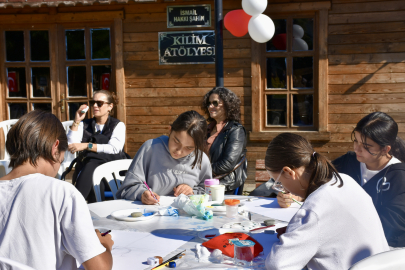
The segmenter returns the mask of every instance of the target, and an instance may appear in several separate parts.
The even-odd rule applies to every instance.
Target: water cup
[[[236,217],[238,214],[238,205],[240,204],[240,200],[234,199],[228,199],[224,201],[226,206],[226,216],[232,218],[232,217]]]
[[[225,187],[224,185],[212,185],[211,187],[210,185],[212,201],[217,201],[221,204],[224,201]]]
[[[205,193],[209,195],[209,196],[212,201],[211,190],[211,186],[214,185],[219,185],[219,180],[217,179],[207,179],[204,181],[205,187]]]
[[[251,266],[253,265],[254,253],[254,248],[255,242],[254,242],[250,240],[235,240],[237,241],[233,241],[234,247],[234,264],[238,266]]]

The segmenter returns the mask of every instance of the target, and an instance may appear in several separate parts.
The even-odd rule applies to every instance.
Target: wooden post
[[[215,53],[215,57],[216,79],[216,85],[217,87],[222,86],[224,86],[224,78],[223,55],[223,7],[222,0],[215,0]]]

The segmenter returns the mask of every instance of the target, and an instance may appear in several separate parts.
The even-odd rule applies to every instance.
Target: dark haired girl
[[[207,147],[206,152],[209,152],[214,178],[220,178],[220,184],[225,185],[226,189],[226,194],[234,194],[236,189],[238,189],[238,195],[242,195],[244,183],[247,177],[247,162],[245,158],[246,152],[246,130],[240,123],[240,100],[233,92],[226,88],[222,87],[215,87],[204,96],[202,108],[207,116],[209,124],[207,134]]]
[[[274,244],[271,251],[266,260],[266,269],[302,269],[306,266],[310,269],[347,269],[355,263],[371,255],[389,250],[379,218],[370,198],[364,191],[352,178],[344,174],[339,175],[334,167],[324,156],[315,152],[310,143],[304,138],[298,135],[290,133],[282,133],[272,140],[267,149],[265,160],[265,166],[270,176],[280,182],[286,191],[304,198],[304,203],[289,223],[284,234],[279,236],[280,242]]]
[[[354,152],[350,152],[340,157],[333,162],[339,172],[347,174],[357,181],[372,198],[381,220],[388,243],[392,247],[405,247],[405,163],[405,144],[403,140],[398,137],[398,125],[390,116],[382,112],[375,112],[366,116],[358,122],[352,133],[352,139],[354,143]]]
[[[204,152],[205,137],[207,125],[205,119],[195,111],[188,111],[183,113],[175,120],[171,126],[169,136],[161,136],[157,138],[146,141],[138,151],[131,164],[121,187],[116,194],[118,198],[133,200],[139,200],[146,204],[155,204],[159,199],[159,195],[172,195],[177,196],[181,194],[190,195],[204,193],[204,180],[212,177],[212,172],[208,158]],[[148,192],[144,182],[146,182],[154,192],[156,199]]]
[[[7,136],[6,149],[10,155],[10,164],[12,171],[0,179],[0,257],[4,257],[28,266],[32,269],[53,270],[77,269],[77,261],[88,270],[112,270],[112,257],[111,253],[113,242],[110,235],[102,236],[99,231],[94,232],[92,221],[87,205],[81,194],[69,183],[54,178],[58,171],[68,145],[66,134],[62,124],[56,116],[47,112],[35,110],[23,115],[19,120],[10,130]],[[0,262],[0,269],[17,269],[12,266],[10,268]]]

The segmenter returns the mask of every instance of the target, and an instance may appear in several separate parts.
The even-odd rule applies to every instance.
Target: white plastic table
[[[189,216],[184,211],[180,211],[180,216],[176,217],[168,216],[158,216],[149,220],[134,222],[127,222],[114,219],[110,214],[115,211],[124,209],[141,208],[158,210],[159,206],[147,206],[138,201],[116,200],[89,204],[88,206],[93,220],[93,224],[96,229],[105,229],[131,231],[149,232],[154,234],[187,235],[195,237],[179,248],[174,250],[169,254],[149,254],[152,256],[160,255],[165,260],[186,249],[186,255],[177,262],[177,269],[228,269],[232,268],[245,269],[242,267],[238,267],[233,264],[232,258],[225,256],[223,263],[215,263],[211,261],[205,262],[199,262],[197,258],[195,246],[206,241],[198,237],[199,232],[220,227],[226,223],[243,221],[248,220],[246,216],[239,215],[237,218],[227,218],[225,212],[214,212],[214,219],[206,221]],[[257,240],[264,248],[263,255],[258,257],[252,269],[265,269],[264,264],[264,260],[269,252],[273,243],[278,241],[276,235],[265,234],[263,230],[250,233],[251,236]],[[271,212],[276,210],[280,211],[282,209],[269,209],[267,216],[251,213],[252,221],[261,222],[271,217]],[[162,197],[164,205],[169,205],[173,198],[167,197]],[[287,222],[280,222],[275,225],[277,226],[270,228],[275,230],[277,228],[286,226]],[[249,197],[245,196],[225,196],[240,199],[242,203]],[[146,264],[144,269],[151,269]],[[245,201],[245,207],[250,203]],[[127,269],[132,269],[129,265]]]

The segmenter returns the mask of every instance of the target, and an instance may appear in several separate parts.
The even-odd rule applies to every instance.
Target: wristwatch
[[[93,143],[89,142],[91,143],[88,143],[88,148],[87,146],[88,150],[91,150],[93,147]]]

